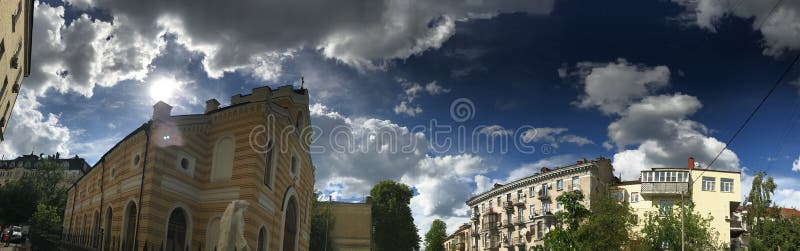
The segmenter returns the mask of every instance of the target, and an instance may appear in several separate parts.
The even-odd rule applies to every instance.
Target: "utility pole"
[[[684,251],[685,249],[685,242],[684,223],[684,192],[681,192],[681,251]]]

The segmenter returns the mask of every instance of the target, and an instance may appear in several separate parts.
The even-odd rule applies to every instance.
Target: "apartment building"
[[[0,160],[0,186],[7,184],[10,182],[17,181],[29,175],[43,165],[44,161],[49,161],[53,164],[63,168],[64,178],[61,184],[65,187],[69,186],[84,174],[90,167],[83,158],[76,155],[74,157],[64,159],[58,154],[46,156],[35,155],[33,153],[25,155],[9,160]]]
[[[589,209],[591,199],[605,193],[613,184],[613,168],[608,159],[600,157],[594,160],[582,159],[571,165],[554,168],[543,167],[540,172],[524,178],[504,184],[497,184],[490,190],[472,197],[466,203],[471,209],[471,221],[467,240],[465,250],[528,250],[529,248],[543,245],[543,238],[555,224],[555,212],[563,209],[555,199],[562,193],[570,191],[580,191],[585,195],[585,199],[582,203]]]
[[[0,88],[0,142],[2,142],[6,131],[6,127],[10,119],[22,82],[22,77],[30,76],[31,48],[33,21],[34,0],[8,0],[0,2],[0,42],[0,75],[3,79],[2,88]]]
[[[340,202],[334,201],[320,202],[321,206],[316,210],[329,210],[335,220],[331,223],[332,228],[328,237],[332,244],[333,251],[368,251],[373,250],[374,245],[373,238],[373,233],[372,204],[370,196],[366,196],[364,203],[350,202]]]
[[[171,106],[162,102],[155,103],[151,119],[125,137],[102,156],[92,168],[68,190],[63,220],[63,240],[82,249],[120,250],[214,250],[219,239],[221,215],[232,200],[243,200],[249,203],[244,215],[244,236],[251,250],[309,250],[310,221],[315,171],[308,150],[310,131],[301,129],[309,126],[308,90],[284,86],[277,89],[262,87],[253,89],[251,94],[233,96],[229,106],[221,107],[217,100],[208,100],[203,114],[171,115]]]
[[[475,251],[474,247],[468,245],[470,237],[470,225],[471,224],[467,223],[462,225],[452,234],[447,237],[444,242],[444,247],[446,251]]]
[[[615,185],[618,200],[627,200],[635,213],[633,220],[636,224],[633,230],[637,233],[643,227],[647,214],[664,214],[671,210],[676,210],[681,200],[691,200],[695,205],[694,210],[704,216],[713,216],[711,226],[719,235],[719,239],[735,248],[741,241],[739,237],[745,232],[741,211],[739,210],[741,194],[740,172],[703,169],[690,156],[686,168],[654,168],[641,172],[639,179],[634,181],[624,181]]]

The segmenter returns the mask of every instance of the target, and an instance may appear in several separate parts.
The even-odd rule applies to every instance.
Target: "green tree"
[[[564,192],[555,199],[565,208],[556,214],[557,223],[555,229],[551,231],[545,236],[544,241],[545,247],[555,250],[577,250],[580,246],[578,240],[578,229],[581,223],[590,215],[590,211],[584,206],[580,202],[584,200],[584,195],[578,191]]]
[[[330,203],[318,201],[319,192],[316,192],[312,202],[313,213],[311,221],[310,251],[333,250],[332,241],[330,237],[331,230],[334,228],[335,222],[335,218],[332,214],[330,208]]]
[[[3,205],[0,209],[0,216],[5,224],[21,224],[32,222],[38,229],[51,231],[56,229],[62,221],[62,215],[66,202],[66,187],[61,183],[64,177],[63,168],[49,160],[45,159],[41,163],[36,169],[16,182],[12,182],[1,188],[0,189],[0,204]]]
[[[425,235],[425,251],[444,251],[444,242],[447,237],[446,230],[446,223],[436,218],[432,223],[430,229]]]
[[[373,200],[372,214],[374,221],[374,230],[375,248],[379,251],[392,251],[397,250],[401,251],[420,250],[420,239],[417,228],[414,223],[409,204],[414,192],[405,184],[387,180],[380,182],[371,189],[370,194]]]
[[[10,224],[20,224],[29,222],[36,208],[37,203],[39,200],[39,196],[35,191],[34,185],[27,177],[20,180],[8,183],[0,188],[0,216],[0,220],[2,220],[3,225]]]
[[[614,196],[606,195],[601,195],[591,201],[591,213],[588,218],[578,229],[578,236],[580,250],[619,250],[629,242],[632,233],[630,232],[633,225],[632,218],[633,214],[627,202],[618,202]]]
[[[800,218],[793,216],[786,218],[779,214],[782,209],[773,205],[771,198],[777,186],[772,177],[767,176],[762,172],[757,172],[754,176],[750,193],[746,199],[745,207],[748,213],[745,218],[750,229],[748,240],[750,247],[754,250],[776,250],[780,247],[781,250],[800,250]]]
[[[663,250],[665,247],[671,250],[680,249],[681,245],[681,209],[665,203],[665,208],[659,208],[659,212],[648,214],[645,224],[641,231],[642,234],[641,243],[643,250]],[[687,201],[684,205],[683,212],[684,218],[683,222],[686,250],[719,250],[724,249],[722,243],[719,239],[717,233],[712,230],[710,223],[714,217],[709,216],[705,217],[698,213],[694,212],[694,205],[691,201]]]

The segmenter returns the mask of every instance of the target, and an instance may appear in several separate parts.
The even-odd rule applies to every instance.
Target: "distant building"
[[[367,197],[364,203],[328,202],[323,202],[323,207],[317,210],[330,209],[335,221],[329,237],[332,241],[333,250],[339,250],[368,251],[373,250],[373,241],[372,228],[373,224],[372,217],[372,206],[370,197]]]
[[[7,0],[5,1],[0,1],[0,12],[3,18],[0,18],[0,75],[2,83],[0,90],[0,142],[2,142],[6,131],[6,127],[10,119],[22,82],[22,76],[26,77],[30,75],[31,42],[32,36],[33,20],[34,0]]]
[[[310,209],[313,193],[315,171],[308,150],[310,137],[308,129],[309,114],[307,90],[284,86],[277,89],[262,87],[253,89],[251,94],[231,96],[230,106],[221,107],[219,102],[213,99],[206,102],[205,112],[200,114],[171,115],[171,106],[162,102],[155,103],[151,120],[132,132],[106,152],[87,174],[77,181],[67,192],[67,201],[63,219],[63,238],[70,244],[86,249],[113,250],[214,250],[219,239],[221,215],[232,200],[243,200],[250,203],[244,214],[244,236],[251,250],[308,250],[310,237]]]
[[[473,246],[468,245],[470,237],[469,231],[470,229],[470,224],[464,224],[458,228],[455,232],[447,237],[444,242],[444,247],[446,251],[476,251]]]
[[[739,210],[741,195],[740,172],[705,169],[699,169],[693,158],[689,158],[687,168],[654,168],[646,171],[642,171],[639,179],[634,181],[627,181],[616,184],[616,196],[620,201],[627,200],[635,214],[633,220],[636,224],[633,231],[638,233],[644,225],[648,214],[664,214],[672,210],[678,210],[681,199],[694,202],[696,212],[706,217],[710,215],[713,219],[710,224],[714,231],[719,234],[719,239],[735,248],[741,242],[739,238],[745,231],[741,211]]]
[[[463,250],[527,250],[531,247],[542,246],[544,237],[556,223],[554,213],[564,208],[555,200],[560,194],[571,191],[580,191],[586,197],[582,203],[589,208],[591,199],[601,194],[606,194],[613,181],[613,169],[608,159],[599,158],[595,160],[580,160],[571,165],[552,169],[544,167],[541,172],[503,185],[497,184],[490,190],[470,198],[466,203],[471,209],[471,227],[468,231],[468,237]]]
[[[63,168],[64,172],[64,180],[62,181],[62,185],[69,186],[86,172],[90,167],[84,159],[77,156],[77,155],[72,158],[62,159],[57,152],[55,155],[43,156],[31,154],[21,156],[11,160],[0,160],[0,186],[7,184],[12,181],[16,181],[30,174],[42,165],[45,160],[49,161]]]

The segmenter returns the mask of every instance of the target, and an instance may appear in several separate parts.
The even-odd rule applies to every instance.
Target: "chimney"
[[[152,118],[153,120],[160,119],[165,119],[171,116],[171,112],[172,106],[169,105],[161,101],[159,101],[153,106],[154,108]]]
[[[210,112],[218,109],[220,104],[216,99],[211,99],[206,101],[205,113],[209,113]]]
[[[689,170],[693,170],[695,167],[695,161],[693,157],[689,157],[688,160],[688,168]]]

